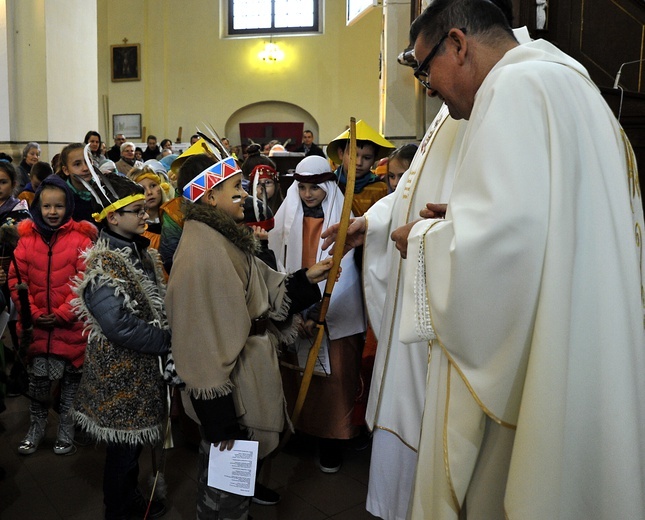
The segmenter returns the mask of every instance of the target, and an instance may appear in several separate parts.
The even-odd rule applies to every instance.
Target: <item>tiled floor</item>
[[[7,472],[6,478],[0,482],[0,519],[5,520],[76,520],[99,519],[103,518],[102,495],[102,473],[104,461],[104,449],[95,445],[79,447],[76,454],[69,456],[55,456],[52,450],[56,432],[57,415],[51,411],[46,437],[35,454],[28,456],[19,456],[15,450],[28,428],[28,400],[23,397],[6,399],[7,410],[0,414],[0,464]],[[346,449],[344,465],[339,472],[331,475],[321,473],[317,466],[315,446],[306,438],[297,434],[282,452],[265,463],[259,480],[281,493],[282,498],[279,504],[272,506],[251,505],[251,514],[254,520],[359,520],[375,518],[365,511],[370,450],[358,451]],[[175,447],[168,452],[165,473],[168,490],[166,502],[169,510],[164,519],[195,519],[195,482],[196,450],[183,440],[179,424],[173,426]],[[151,457],[148,449],[141,456],[141,482],[143,487],[147,475],[151,475]]]

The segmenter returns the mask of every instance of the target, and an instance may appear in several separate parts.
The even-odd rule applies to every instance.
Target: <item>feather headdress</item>
[[[91,214],[96,222],[101,222],[108,214],[139,200],[145,200],[145,195],[138,193],[133,194],[120,198],[109,179],[110,175],[97,172],[93,165],[88,144],[84,149],[84,157],[92,178],[92,182],[87,182],[79,176],[78,178],[84,186],[91,194],[103,211]]]
[[[209,137],[197,128],[197,134],[202,138],[198,142],[202,141],[207,144],[210,151],[209,156],[218,161],[201,172],[190,181],[183,189],[182,195],[191,202],[195,202],[201,198],[205,192],[213,188],[218,184],[230,177],[241,172],[236,160],[229,153],[219,137],[213,128],[206,125],[212,137]]]

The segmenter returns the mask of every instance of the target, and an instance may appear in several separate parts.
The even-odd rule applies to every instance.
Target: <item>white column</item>
[[[48,140],[54,142],[81,141],[88,130],[99,130],[98,70],[97,59],[97,8],[95,0],[45,0],[45,39],[47,84],[46,92],[47,100],[47,130]],[[106,142],[110,143],[110,136],[102,136]],[[108,48],[99,50],[108,54]]]
[[[430,100],[414,77],[412,68],[397,63],[397,56],[408,46],[411,11],[410,0],[384,0],[384,34],[380,108],[381,130],[385,137],[398,144],[422,139],[429,122],[433,119],[442,104],[437,100]]]
[[[9,54],[7,32],[7,6],[5,0],[0,0],[0,141],[9,141],[11,133],[10,130],[10,118],[9,83]]]
[[[97,30],[97,17],[96,0],[0,0],[7,8],[6,28],[8,56],[7,78],[9,97],[10,140],[20,143],[35,140],[42,144],[45,152],[51,142],[51,150],[43,155],[46,160],[60,150],[62,143],[81,141],[87,131],[98,129]],[[2,103],[2,88],[0,84],[0,103]],[[0,75],[3,66],[0,56]]]

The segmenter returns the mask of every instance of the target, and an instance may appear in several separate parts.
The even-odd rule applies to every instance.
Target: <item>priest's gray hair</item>
[[[435,0],[414,21],[410,29],[410,42],[413,46],[420,36],[428,44],[439,41],[442,35],[454,28],[459,29],[465,29],[466,35],[473,36],[486,43],[493,44],[502,40],[515,39],[508,21],[508,13],[503,13],[494,0]]]

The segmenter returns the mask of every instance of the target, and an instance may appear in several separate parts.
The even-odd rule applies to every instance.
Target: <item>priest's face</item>
[[[465,35],[461,30],[453,29],[435,41],[427,41],[422,35],[417,39],[414,46],[414,52],[418,62],[424,68],[422,72],[426,82],[426,91],[429,97],[437,97],[447,104],[451,116],[455,119],[468,119],[471,113],[474,96],[470,94],[468,87],[470,83],[468,75],[468,63],[465,59]]]

